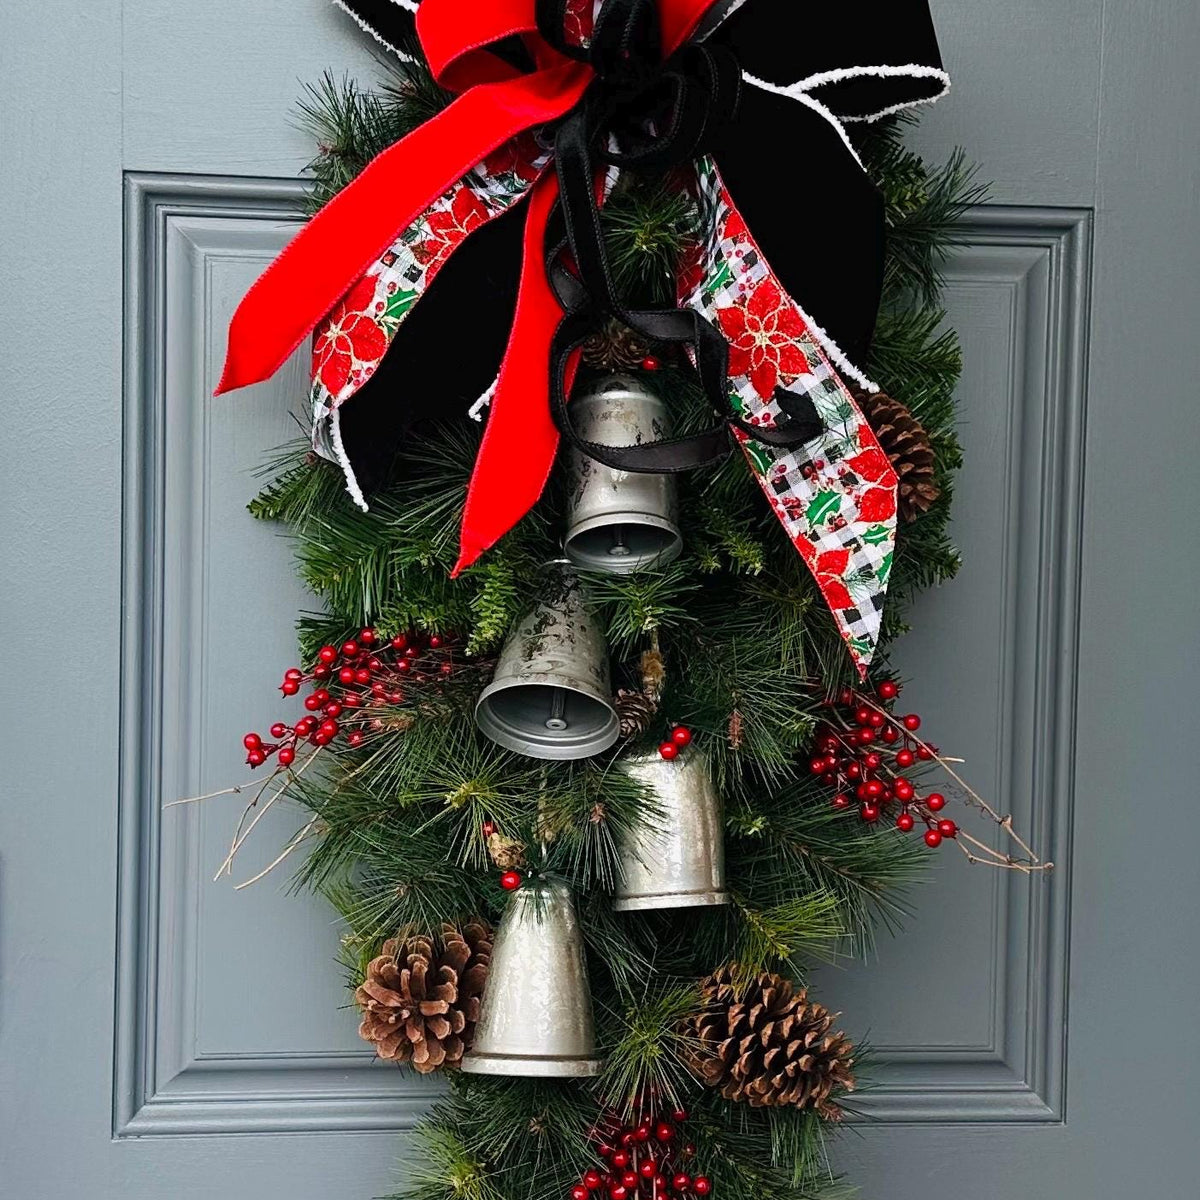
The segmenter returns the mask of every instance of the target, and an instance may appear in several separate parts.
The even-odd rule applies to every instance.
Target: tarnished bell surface
[[[653,565],[665,565],[680,555],[683,543],[675,518],[675,484],[669,475],[617,471],[601,464],[574,449],[570,459],[570,493],[564,549],[568,558],[579,567],[626,574]],[[603,445],[633,445],[660,440],[669,433],[666,406],[635,377],[619,374],[596,380],[573,394],[570,403],[573,421],[582,438]]]
[[[620,768],[653,789],[663,813],[653,824],[636,832],[622,854],[622,879],[614,897],[614,908],[620,911],[659,909],[726,904],[730,900],[725,888],[724,836],[721,799],[701,754],[686,752],[671,762],[656,754],[621,759]]]
[[[619,720],[612,703],[607,649],[602,632],[585,609],[577,578],[571,568],[554,563],[549,570],[547,593],[504,644],[491,684],[480,694],[475,715],[479,728],[500,745],[530,757],[553,760],[573,760],[591,756],[610,748],[619,737]]]
[[[461,1063],[464,1072],[491,1075],[577,1078],[597,1075],[601,1064],[596,1055],[592,1002],[586,971],[583,940],[569,890],[563,883],[553,883],[542,889],[527,886],[516,893],[496,935],[473,1045]]]

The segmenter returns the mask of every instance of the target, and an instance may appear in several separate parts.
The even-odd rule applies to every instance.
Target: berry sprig
[[[435,634],[428,636],[409,631],[382,641],[375,630],[368,627],[339,646],[323,645],[308,672],[295,667],[287,669],[279,689],[284,696],[297,696],[306,685],[312,688],[303,701],[307,713],[293,724],[278,721],[269,728],[269,740],[252,731],[243,737],[249,767],[256,768],[275,755],[279,767],[291,767],[304,743],[320,748],[341,739],[351,748],[362,746],[369,736],[389,728],[388,711],[409,704],[412,685],[437,685],[457,670],[451,639]]]
[[[671,761],[677,758],[680,752],[690,744],[693,738],[692,732],[687,727],[680,725],[673,728],[668,739],[659,745],[659,754],[664,760]]]
[[[1030,873],[1053,870],[1053,862],[1043,862],[1014,829],[1012,815],[1002,816],[960,777],[938,749],[917,735],[923,721],[917,712],[896,716],[892,710],[901,690],[898,681],[882,680],[871,694],[846,688],[836,698],[827,700],[828,716],[817,731],[810,771],[834,791],[831,802],[837,809],[852,809],[856,803],[862,821],[873,824],[885,816],[894,817],[895,827],[906,833],[923,824],[923,840],[933,849],[948,841],[956,842],[969,861]],[[921,792],[906,772],[922,763],[936,764],[960,787],[964,801],[995,823],[1022,852],[1018,855],[996,849],[964,832],[954,820],[940,815],[947,802],[941,791]]]
[[[915,783],[903,772],[936,756],[936,750],[913,736],[921,725],[921,717],[914,712],[895,718],[890,711],[900,693],[900,684],[887,679],[878,685],[873,698],[846,688],[829,706],[829,715],[816,734],[816,753],[810,763],[811,772],[834,791],[831,803],[838,809],[851,809],[857,800],[859,817],[870,824],[893,815],[896,827],[907,834],[922,823],[925,843],[933,849],[958,835],[957,822],[937,815],[945,806],[945,797],[939,792],[920,793]]]
[[[570,1200],[604,1200],[666,1200],[688,1196],[707,1197],[713,1192],[709,1177],[691,1172],[691,1162],[696,1156],[696,1145],[682,1141],[680,1128],[689,1118],[684,1109],[655,1113],[656,1105],[638,1106],[642,1116],[630,1125],[613,1111],[599,1122],[593,1136],[597,1153],[605,1166],[587,1170],[570,1192]]]

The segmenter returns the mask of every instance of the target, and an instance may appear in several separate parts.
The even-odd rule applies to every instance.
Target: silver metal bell
[[[675,488],[671,476],[610,469],[574,448],[569,461],[570,489],[564,552],[578,567],[623,574],[672,562],[682,551],[682,538],[675,519]],[[624,446],[660,440],[668,433],[667,407],[637,377],[615,374],[592,381],[571,395],[570,408],[574,425],[583,438],[601,445]]]
[[[723,819],[721,799],[702,755],[692,752],[668,762],[656,753],[624,758],[619,767],[654,791],[663,815],[633,832],[622,852],[622,877],[614,896],[614,909],[628,911],[728,904],[729,896],[725,888]]]
[[[541,888],[526,886],[516,893],[502,921],[495,940],[473,1044],[461,1063],[464,1072],[488,1075],[567,1078],[589,1077],[598,1074],[601,1064],[596,1054],[592,1001],[586,971],[583,940],[569,889],[556,881]]]
[[[567,566],[552,564],[547,592],[504,644],[492,681],[479,697],[475,713],[477,725],[487,736],[506,748],[531,757],[550,760],[573,760],[589,757],[610,748],[619,738],[619,720],[612,703],[608,656],[602,632],[586,609],[577,577]]]

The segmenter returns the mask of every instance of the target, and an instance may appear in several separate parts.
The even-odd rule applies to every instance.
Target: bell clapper
[[[545,722],[545,728],[554,732],[564,731],[569,727],[564,715],[565,708],[566,690],[557,686],[553,691],[550,715]]]
[[[621,525],[614,525],[611,530],[611,545],[608,551],[609,557],[628,557],[631,552],[625,537],[625,527]]]

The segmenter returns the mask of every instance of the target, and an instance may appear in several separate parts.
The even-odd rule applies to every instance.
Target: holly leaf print
[[[805,514],[810,526],[816,526],[822,524],[832,516],[836,516],[840,511],[842,500],[841,495],[835,491],[820,491],[809,504]]]
[[[862,540],[868,544],[873,545],[878,545],[886,543],[891,539],[891,530],[886,526],[881,524],[872,526],[861,534]]]

